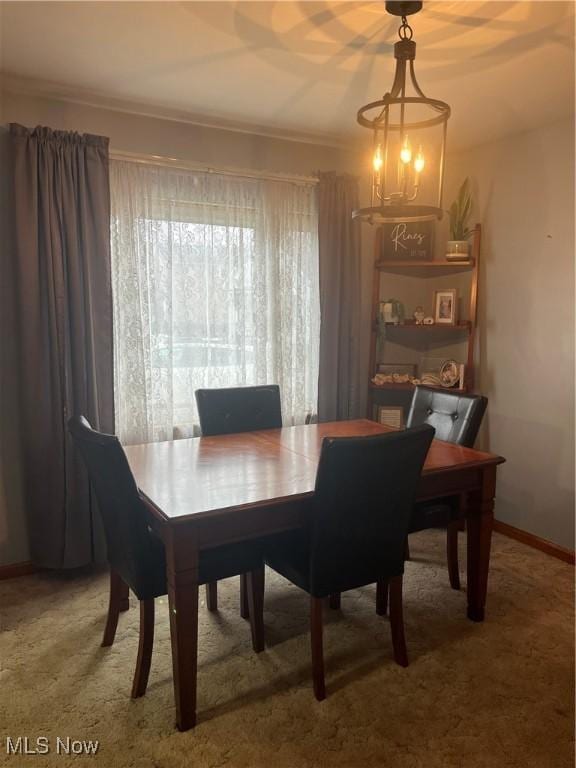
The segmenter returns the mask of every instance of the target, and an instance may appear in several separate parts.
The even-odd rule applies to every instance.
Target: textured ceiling
[[[11,76],[50,82],[62,93],[85,100],[138,105],[210,122],[229,121],[242,126],[349,140],[364,137],[355,120],[355,112],[362,104],[380,97],[390,87],[393,70],[392,49],[399,20],[386,14],[383,2],[62,2],[2,2],[2,69]],[[424,10],[412,19],[418,50],[416,67],[421,87],[430,96],[448,101],[454,109],[450,127],[451,147],[472,145],[542,124],[574,112],[574,4],[570,2],[445,2],[424,2]]]

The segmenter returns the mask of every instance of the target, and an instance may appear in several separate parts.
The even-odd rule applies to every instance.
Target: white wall
[[[480,446],[505,456],[507,463],[499,469],[496,518],[561,545],[574,548],[574,321],[574,117],[535,131],[515,135],[450,158],[447,201],[451,199],[464,177],[471,177],[476,202],[473,218],[483,224],[482,257],[479,296],[479,388],[490,400]]]

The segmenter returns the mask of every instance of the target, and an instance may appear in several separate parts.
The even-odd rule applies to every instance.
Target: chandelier
[[[414,69],[416,46],[407,17],[420,11],[423,2],[387,2],[385,7],[388,13],[402,18],[398,32],[399,39],[394,46],[396,68],[392,88],[383,97],[360,108],[357,115],[358,124],[372,131],[373,147],[370,198],[370,206],[353,211],[353,217],[370,223],[424,221],[442,218],[442,194],[447,125],[451,110],[447,103],[427,97],[419,86]]]

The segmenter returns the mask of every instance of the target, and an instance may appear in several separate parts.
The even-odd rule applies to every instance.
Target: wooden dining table
[[[362,419],[291,427],[253,432],[161,442],[125,447],[126,454],[140,492],[149,510],[151,526],[164,543],[166,554],[174,685],[177,727],[186,731],[196,723],[198,609],[198,562],[200,550],[296,529],[304,525],[310,512],[322,442],[325,437],[374,435],[391,429],[372,421]],[[428,454],[416,495],[420,501],[464,493],[468,500],[464,506],[467,522],[467,616],[474,621],[484,620],[497,468],[504,458],[434,439]]]

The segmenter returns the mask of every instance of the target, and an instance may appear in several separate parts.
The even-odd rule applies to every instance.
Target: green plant
[[[452,240],[459,241],[465,240],[472,234],[473,230],[468,228],[468,219],[470,214],[472,202],[469,186],[469,180],[467,177],[463,182],[460,188],[456,199],[449,208],[450,222],[450,231]]]

